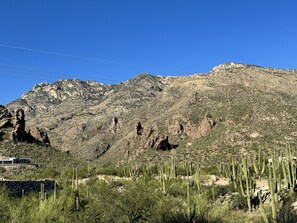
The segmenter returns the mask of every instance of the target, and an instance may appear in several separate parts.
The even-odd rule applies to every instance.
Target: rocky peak
[[[137,92],[146,92],[152,94],[157,93],[162,91],[164,87],[163,77],[159,76],[155,76],[147,73],[143,73],[124,83],[127,87],[131,87]]]
[[[231,62],[227,62],[214,67],[213,68],[211,72],[211,73],[215,73],[227,71],[242,69],[246,69],[249,68],[254,70],[258,70],[269,71],[269,72],[273,71],[277,71],[281,72],[286,71],[294,72],[296,70],[287,70],[278,68],[274,68],[262,66],[260,66],[252,64],[246,64]]]
[[[63,79],[65,80],[60,80],[51,84],[45,82],[35,85],[32,90],[22,95],[21,99],[26,103],[32,104],[36,104],[36,102],[53,103],[57,104],[63,101],[75,99],[76,100],[101,99],[105,94],[111,87],[111,85],[107,85],[94,81],[83,81],[76,79]]]
[[[249,65],[237,63],[231,62],[226,62],[228,63],[221,64],[217,66],[216,66],[212,69],[212,73],[216,73],[222,71],[233,69],[244,68]]]
[[[130,81],[134,83],[140,81],[147,80],[145,81],[153,80],[157,77],[148,73],[143,73],[138,75],[137,76],[130,80]]]

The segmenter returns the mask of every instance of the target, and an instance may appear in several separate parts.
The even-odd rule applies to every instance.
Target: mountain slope
[[[86,159],[98,159],[103,162],[113,162],[133,160],[136,162],[161,161],[170,157],[171,153],[159,151],[158,148],[173,149],[179,161],[190,161],[208,163],[213,163],[233,153],[239,154],[244,153],[252,154],[259,146],[268,151],[274,149],[283,149],[287,143],[296,147],[297,139],[297,71],[266,68],[253,65],[227,63],[216,67],[208,74],[197,74],[186,77],[164,77],[142,74],[128,81],[115,85],[107,85],[91,81],[86,82],[74,79],[63,80],[50,84],[43,83],[35,86],[31,91],[24,94],[21,98],[9,104],[8,109],[13,110],[24,108],[28,125],[46,128],[52,145],[64,151],[69,151],[79,157]],[[206,126],[211,122],[215,122],[213,126]],[[210,116],[206,117],[206,111]]]

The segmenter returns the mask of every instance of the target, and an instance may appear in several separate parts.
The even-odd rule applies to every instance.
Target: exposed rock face
[[[200,124],[198,130],[198,136],[201,137],[205,136],[215,127],[216,123],[209,114],[210,113],[206,112],[203,119]]]
[[[172,124],[168,126],[168,133],[171,135],[178,136],[183,135],[185,129],[184,128],[183,124],[179,123],[176,119]]]
[[[199,132],[198,134],[198,129],[194,123],[190,121],[188,121],[185,126],[185,134],[192,139],[196,139],[200,137]]]
[[[0,105],[0,120],[4,119],[5,118],[11,118],[12,116],[10,112],[9,113],[8,108],[7,110],[4,106]]]
[[[140,144],[142,148],[150,148],[158,150],[170,150],[177,147],[177,145],[172,145],[169,143],[168,136],[165,137],[164,134],[159,131],[157,125],[151,125],[153,126],[145,127],[144,126],[143,131],[141,135],[137,134],[140,138]]]
[[[18,109],[15,113],[14,126],[14,128],[12,132],[11,133],[11,138],[15,144],[16,143],[26,141],[28,141],[28,135],[25,130],[25,115],[23,110],[22,109]]]
[[[38,144],[50,145],[50,142],[46,131],[43,129],[36,127],[37,128],[30,129],[28,133],[31,137],[33,137],[34,142]]]
[[[151,125],[153,126],[145,127],[144,126],[143,132],[141,136],[141,143],[142,148],[154,148],[156,149],[158,144],[162,141],[164,137],[163,135],[159,133],[157,126]]]
[[[172,136],[187,136],[191,138],[192,139],[197,139],[207,135],[210,131],[210,130],[214,128],[215,124],[215,122],[211,117],[207,111],[203,118],[201,121],[199,126],[197,128],[197,124],[194,123],[190,120],[186,118],[181,115],[174,116],[173,119],[172,123],[168,126],[168,134]]]
[[[211,130],[215,127],[216,123],[209,114],[210,113],[206,112],[198,128],[195,125],[195,124],[190,121],[189,120],[185,126],[185,134],[191,138],[193,139],[197,139],[207,135]]]
[[[212,72],[216,73],[222,71],[233,69],[244,68],[247,66],[250,66],[248,65],[235,63],[233,62],[228,62],[230,63],[225,63],[214,67],[212,70]],[[255,66],[254,64],[253,66]]]
[[[11,123],[11,119],[12,115],[11,114],[4,106],[0,105],[0,134],[0,140],[2,140],[4,135],[5,135],[5,131],[2,131],[1,129],[3,129],[12,128],[13,126],[12,121]]]

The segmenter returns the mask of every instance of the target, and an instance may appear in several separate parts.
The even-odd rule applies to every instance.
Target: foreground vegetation
[[[182,178],[161,180],[148,176],[143,176],[132,179],[126,178],[114,181],[109,181],[99,180],[94,176],[84,183],[78,180],[73,182],[64,182],[60,185],[63,189],[46,194],[42,194],[42,190],[39,194],[33,194],[19,198],[9,197],[5,191],[1,191],[0,205],[1,211],[0,222],[224,222],[225,215],[232,211],[227,204],[215,205],[214,201],[223,190],[230,190],[227,188],[212,188],[205,187],[202,194],[197,193],[197,185],[189,180],[180,179]],[[238,218],[241,214],[236,214],[225,220],[233,221],[232,219]]]
[[[243,156],[239,159],[232,158],[228,164],[220,163],[214,168],[201,168],[190,163],[186,165],[178,165],[173,154],[169,163],[161,164],[153,164],[149,163],[141,166],[131,163],[124,166],[112,167],[101,167],[89,165],[77,168],[61,167],[57,168],[49,166],[33,170],[27,170],[25,177],[17,176],[21,179],[34,179],[49,178],[57,180],[58,186],[52,191],[46,191],[41,187],[40,193],[34,193],[20,197],[11,197],[7,189],[3,188],[0,194],[0,222],[266,222],[297,222],[297,217],[289,205],[296,200],[295,188],[296,184],[296,163],[289,147],[285,154],[274,154],[269,162],[263,156],[261,152],[251,159]],[[269,189],[269,201],[263,202],[261,190],[255,196],[258,180],[265,180]],[[230,182],[226,184],[218,184],[216,175]],[[253,202],[258,196],[259,202],[255,204]],[[8,174],[3,171],[2,175]]]

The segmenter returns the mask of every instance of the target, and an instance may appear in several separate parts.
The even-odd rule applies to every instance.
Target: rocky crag
[[[41,128],[35,127],[31,128],[26,131],[26,125],[25,114],[23,109],[19,109],[15,111],[13,111],[14,115],[10,112],[4,106],[0,106],[0,135],[2,140],[10,141],[15,144],[22,142],[33,143],[50,146],[50,142],[47,134],[45,130]]]
[[[166,151],[174,150],[178,161],[209,163],[215,160],[226,159],[232,154],[252,154],[259,146],[268,152],[274,149],[282,149],[289,144],[296,147],[297,139],[297,71],[268,68],[253,65],[226,63],[216,67],[210,72],[206,74],[196,74],[185,77],[165,77],[142,74],[128,81],[114,85],[109,85],[91,81],[83,81],[75,79],[61,80],[51,84],[46,83],[38,84],[30,91],[26,93],[19,99],[7,105],[8,110],[1,109],[0,117],[5,116],[5,120],[11,119],[12,113],[17,114],[18,109],[23,109],[26,118],[26,122],[29,126],[42,127],[47,131],[52,146],[60,150],[69,152],[84,159],[98,159],[102,162],[125,162],[131,160],[136,162],[159,161],[167,159],[171,153]],[[16,130],[16,123],[8,122],[0,124],[21,132],[23,129]],[[38,139],[34,131],[30,131],[31,135]]]

